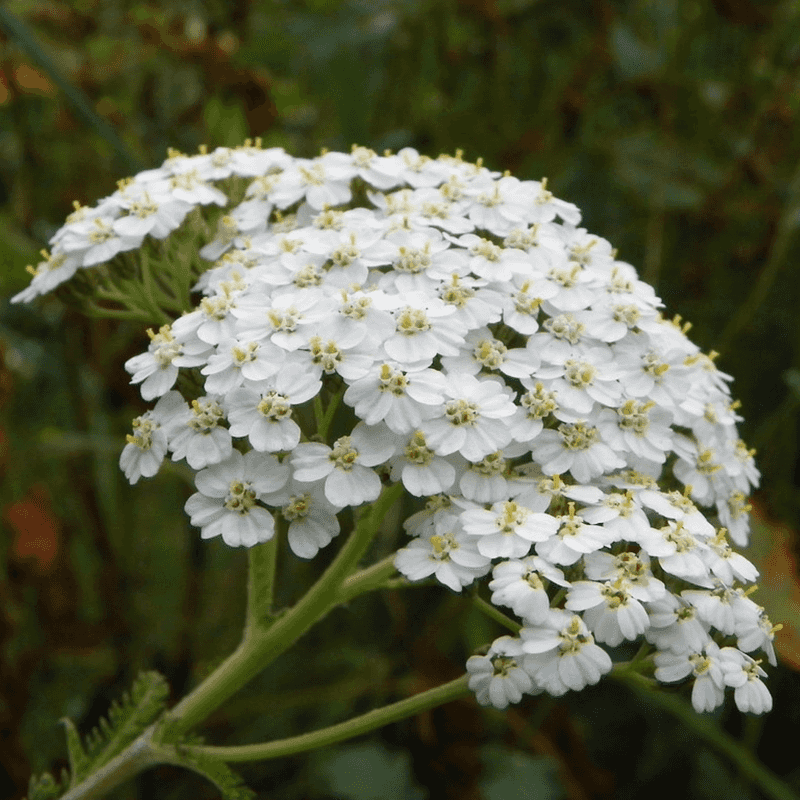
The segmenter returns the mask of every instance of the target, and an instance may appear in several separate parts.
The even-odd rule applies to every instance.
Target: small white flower
[[[199,366],[204,363],[206,354],[209,348],[202,343],[185,344],[177,339],[168,325],[163,325],[156,334],[151,328],[147,331],[151,341],[148,351],[125,361],[125,369],[132,374],[131,384],[142,383],[140,390],[143,399],[150,400],[163,395],[173,387],[178,377],[179,367]]]
[[[120,456],[120,467],[131,484],[135,484],[141,477],[152,477],[157,473],[167,451],[169,437],[172,433],[182,412],[185,408],[185,403],[179,393],[172,391],[162,396],[154,408],[132,421],[133,433],[127,436],[127,443]]]
[[[745,713],[762,714],[768,712],[772,709],[772,697],[761,679],[766,677],[766,672],[759,666],[760,662],[734,648],[724,647],[720,652],[722,668],[726,685],[734,687],[734,699],[739,710]]]
[[[774,646],[775,634],[782,628],[781,624],[773,625],[765,611],[748,597],[740,589],[733,603],[735,622],[735,631],[737,638],[737,647],[746,652],[751,652],[760,648],[767,656],[770,664],[775,666],[777,662]]]
[[[232,441],[230,432],[219,424],[224,420],[224,411],[216,398],[209,397],[192,400],[191,408],[186,407],[184,412],[177,421],[181,424],[170,438],[169,444],[173,462],[184,458],[192,469],[198,470],[226,459],[232,454]]]
[[[670,427],[672,415],[668,410],[656,407],[653,401],[644,402],[634,399],[628,399],[615,409],[603,409],[598,416],[598,427],[605,442],[617,452],[630,453],[640,458],[663,464],[672,446],[673,433]]]
[[[324,479],[324,490],[326,498],[333,504],[354,506],[377,499],[381,491],[381,482],[377,473],[370,468],[384,463],[394,452],[394,441],[381,440],[368,426],[358,425],[349,435],[340,437],[331,448],[324,444],[310,443],[299,444],[294,450],[291,457],[295,480],[302,482],[312,482]]]
[[[127,214],[116,219],[113,224],[114,231],[122,236],[135,237],[152,236],[157,239],[164,239],[174,230],[179,227],[192,207],[192,204],[164,193],[152,193],[143,187],[138,191],[132,186],[122,192],[124,198],[123,207]]]
[[[718,707],[724,701],[725,675],[723,668],[724,658],[720,653],[719,647],[712,641],[708,641],[702,651],[677,654],[673,652],[661,652],[656,654],[655,659],[656,668],[655,675],[657,680],[667,683],[677,682],[691,675],[695,678],[692,690],[692,705],[697,712],[708,712]]]
[[[505,420],[515,414],[515,407],[501,385],[493,380],[481,381],[470,375],[459,373],[450,376],[445,390],[447,398],[441,416],[424,421],[421,426],[429,445],[440,455],[458,452],[470,461],[478,461],[491,453],[504,447],[511,441],[511,434]]]
[[[313,209],[321,210],[328,206],[335,206],[348,201],[351,197],[350,180],[356,172],[344,154],[330,153],[317,160],[297,159],[283,170],[276,188],[270,192],[269,199],[283,209],[304,198]]]
[[[550,477],[541,475],[540,470],[526,470],[522,468],[519,483],[513,492],[514,499],[534,511],[546,511],[556,500],[565,501],[572,500],[580,503],[594,505],[601,501],[604,496],[602,491],[597,487],[566,483],[559,474],[555,474]]]
[[[250,546],[270,540],[274,534],[274,519],[268,510],[257,503],[265,493],[278,491],[287,482],[289,475],[288,467],[272,456],[251,451],[244,456],[236,450],[226,461],[207,468],[198,473],[195,480],[198,491],[186,500],[185,509],[190,518],[191,524],[201,528],[201,538],[206,539],[221,535],[226,544],[233,546]]]
[[[595,644],[592,635],[579,616],[571,614],[567,611],[551,610],[544,620],[521,630],[523,652],[530,654],[524,661],[524,668],[531,676],[536,684],[552,695],[559,696],[570,690],[576,691],[598,682],[602,676],[611,670],[612,662],[605,650]]]
[[[667,650],[678,654],[701,651],[709,640],[708,627],[701,622],[695,609],[672,594],[667,594],[655,601],[647,604],[648,613],[650,618],[650,626],[645,633],[647,640],[655,644],[659,650]]]
[[[614,539],[613,535],[602,527],[585,523],[580,512],[576,513],[574,503],[570,501],[568,514],[555,517],[557,524],[557,529],[554,535],[536,544],[536,551],[538,555],[557,565],[571,565],[577,562],[582,555],[594,552],[611,543]]]
[[[465,533],[478,537],[477,546],[480,553],[491,558],[520,558],[527,555],[533,542],[542,542],[554,535],[558,529],[559,523],[555,518],[547,514],[533,512],[511,500],[493,504],[490,510],[479,508],[462,511],[461,519]]]
[[[550,606],[550,599],[547,592],[547,583],[554,583],[565,588],[571,585],[565,580],[563,572],[537,556],[530,556],[524,559],[499,562],[494,568],[492,580],[488,586],[493,593],[491,597],[492,604],[509,606],[514,613],[531,625],[546,619]]]
[[[406,296],[409,304],[399,309],[395,315],[395,331],[383,344],[386,354],[392,359],[402,364],[424,363],[426,367],[436,355],[459,355],[459,348],[464,344],[465,326],[454,318],[455,308],[447,305],[437,298],[426,297],[420,293],[418,297],[413,295]]]
[[[352,164],[360,178],[375,188],[383,190],[395,187],[401,182],[400,175],[404,166],[399,156],[379,156],[369,148],[353,145],[350,156]]]
[[[66,254],[81,252],[82,266],[86,267],[100,264],[109,260],[119,253],[137,248],[141,245],[144,235],[134,234],[120,234],[114,229],[114,217],[97,214],[72,225],[60,241],[60,246]]]
[[[271,343],[286,351],[293,352],[307,343],[315,325],[330,311],[330,305],[323,296],[316,292],[308,292],[304,294],[293,292],[272,298],[255,291],[237,299],[236,305],[232,312],[237,321],[237,329],[241,337],[258,340],[269,337]]]
[[[265,494],[262,499],[269,505],[279,509],[277,513],[281,514],[288,523],[288,541],[293,552],[300,557],[307,559],[313,558],[320,549],[328,545],[341,529],[336,515],[340,507],[330,503],[324,495],[321,485],[304,484],[293,479],[280,492]]]
[[[704,448],[696,442],[691,442],[685,437],[675,437],[674,448],[680,457],[673,468],[673,474],[685,485],[691,487],[691,496],[698,502],[704,505],[708,505],[714,501],[717,488],[717,480],[721,477],[722,463],[712,447]]]
[[[273,376],[278,372],[285,358],[285,351],[267,342],[234,340],[220,343],[215,354],[208,358],[207,365],[201,369],[201,373],[206,376],[205,389],[208,394],[224,395],[246,382],[257,383]]]
[[[520,640],[505,636],[495,640],[486,656],[472,656],[467,661],[466,667],[469,674],[469,688],[476,693],[476,698],[481,705],[490,705],[503,710],[510,703],[518,703],[524,693],[533,693],[533,682],[521,665],[524,659],[524,654]]]
[[[664,583],[653,576],[647,554],[642,551],[635,553],[626,550],[616,555],[601,551],[584,555],[584,570],[587,577],[594,581],[602,580],[622,586],[637,600],[650,602],[661,599],[667,591]]]
[[[658,529],[651,529],[641,533],[637,541],[648,555],[658,558],[660,566],[668,573],[701,586],[713,586],[708,568],[702,555],[707,546],[687,529],[681,521],[669,523]]]
[[[438,581],[455,591],[459,591],[489,571],[491,565],[490,558],[480,555],[473,538],[464,533],[457,515],[445,512],[439,512],[434,516],[432,527],[428,533],[412,540],[407,546],[399,550],[395,559],[395,566],[400,572],[411,580],[419,580],[434,575]]]
[[[208,181],[201,177],[196,169],[189,170],[178,173],[169,178],[166,184],[173,198],[195,205],[203,205],[214,204],[222,207],[227,204],[228,199],[222,191],[211,185]],[[163,188],[156,183],[158,189]]]
[[[82,255],[80,251],[70,254],[66,253],[56,246],[51,253],[46,250],[41,251],[44,260],[38,263],[36,269],[29,265],[28,272],[33,276],[31,284],[20,292],[12,297],[11,303],[31,302],[35,297],[48,293],[74,276],[77,271],[82,265]]]
[[[459,479],[458,484],[461,493],[466,499],[479,503],[488,503],[497,502],[507,497],[512,493],[509,479],[513,479],[508,463],[508,459],[524,454],[527,449],[512,442],[508,447],[489,454],[477,462],[469,463],[466,469]]]
[[[267,452],[290,451],[299,443],[301,434],[299,426],[292,418],[292,406],[301,404],[317,395],[321,387],[320,381],[297,364],[287,364],[268,383],[269,388],[240,387],[230,392],[226,400],[231,435],[238,437],[247,436],[254,449]]]
[[[442,493],[450,489],[456,481],[457,470],[454,464],[460,457],[452,455],[446,458],[436,455],[428,445],[422,430],[416,430],[402,442],[398,444],[397,453],[389,460],[392,480],[401,480],[409,493],[417,497],[423,497]]]
[[[635,640],[649,628],[649,620],[647,612],[640,602],[636,599],[625,584],[625,580],[621,578],[612,583],[600,583],[592,581],[578,581],[573,583],[568,593],[565,607],[569,610],[584,612],[583,619],[598,641],[614,647],[620,644],[624,640]]]
[[[604,442],[597,427],[584,420],[577,420],[573,423],[561,423],[556,430],[545,430],[532,442],[532,453],[544,473],[549,475],[562,474],[569,471],[578,482],[587,483],[605,473],[625,466],[625,461]]]
[[[418,428],[423,420],[436,416],[445,396],[446,379],[441,373],[430,369],[414,370],[392,362],[375,363],[367,376],[354,381],[347,389],[343,399],[367,425],[374,425],[382,421],[396,434],[407,434]]]
[[[541,362],[534,352],[525,348],[509,348],[501,341],[495,338],[487,328],[483,327],[468,333],[465,342],[465,351],[456,357],[442,357],[442,366],[449,372],[458,372],[471,374],[500,372],[511,377],[522,378],[535,374]]]

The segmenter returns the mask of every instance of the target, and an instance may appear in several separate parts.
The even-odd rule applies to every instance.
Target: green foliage
[[[342,746],[316,754],[312,771],[319,784],[341,800],[421,800],[423,794],[410,776],[411,766],[407,754],[394,752],[377,742],[370,742]]]
[[[545,757],[534,757],[526,753],[513,750],[502,746],[490,745],[482,749],[482,755],[485,771],[481,784],[483,800],[526,800],[533,797],[537,800],[561,800],[565,795],[558,779],[556,765],[552,759]]]
[[[99,726],[88,735],[84,746],[74,725],[68,718],[64,720],[66,731],[71,775],[70,786],[75,786],[88,776],[96,772],[121,752],[152,724],[164,710],[169,693],[169,686],[163,676],[155,671],[141,673],[135,681],[131,691],[124,694],[121,703],[113,702],[109,710],[108,719],[101,719]]]

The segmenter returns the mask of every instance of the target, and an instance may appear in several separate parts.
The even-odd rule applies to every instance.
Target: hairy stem
[[[341,742],[449,702],[469,695],[468,676],[464,675],[459,678],[437,687],[330,727],[298,736],[271,742],[248,745],[223,747],[205,746],[193,747],[192,750],[232,763],[262,760],[290,755]]]
[[[125,750],[94,773],[88,776],[79,784],[69,789],[59,800],[95,800],[104,796],[115,787],[132,778],[141,772],[166,760],[152,742],[152,726],[140,736]]]
[[[195,727],[226,700],[259,673],[340,602],[340,588],[357,564],[378,531],[378,527],[390,508],[403,492],[403,486],[399,483],[384,489],[382,494],[364,515],[335,559],[318,581],[296,605],[265,628],[264,624],[250,624],[238,649],[199,686],[168,713],[165,723],[165,736],[178,736]]]

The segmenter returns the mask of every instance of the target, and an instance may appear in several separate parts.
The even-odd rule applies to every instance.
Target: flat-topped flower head
[[[503,707],[530,692],[558,694],[594,683],[611,668],[605,649],[639,639],[656,650],[657,679],[695,678],[695,707],[712,709],[731,688],[740,707],[759,713],[770,705],[757,658],[773,661],[775,627],[750,597],[756,568],[732,547],[748,541],[749,495],[759,479],[753,452],[738,436],[739,408],[730,396],[730,378],[687,337],[687,324],[662,314],[662,302],[605,240],[582,227],[579,209],[555,196],[547,181],[511,176],[456,156],[429,157],[410,147],[380,156],[367,146],[301,158],[250,142],[241,147],[203,148],[196,156],[171,152],[164,164],[120,183],[119,190],[93,207],[78,206],[54,236],[28,287],[13,299],[25,302],[64,285],[96,312],[147,320],[151,337],[125,365],[144,400],[157,405],[138,414],[119,461],[130,482],[154,475],[166,456],[186,461],[198,486],[185,508],[205,539],[217,535],[230,545],[253,546],[274,536],[276,517],[295,555],[310,559],[394,484],[402,487],[412,542],[400,545],[395,566],[410,580],[433,578],[456,592],[485,577],[493,600],[524,622],[522,638],[500,640],[470,662],[470,681],[480,701]]]

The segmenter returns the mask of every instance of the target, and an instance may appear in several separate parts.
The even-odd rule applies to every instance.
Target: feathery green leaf
[[[99,725],[87,736],[84,750],[74,724],[68,719],[64,720],[67,738],[71,775],[70,786],[74,786],[99,769],[120,753],[155,721],[165,708],[169,687],[164,677],[155,671],[139,673],[131,691],[124,694],[121,703],[113,702],[109,710],[108,719],[101,719]]]
[[[73,776],[84,775],[89,768],[90,760],[84,748],[77,730],[71,719],[65,717],[60,720],[64,726],[66,736],[70,771]]]

